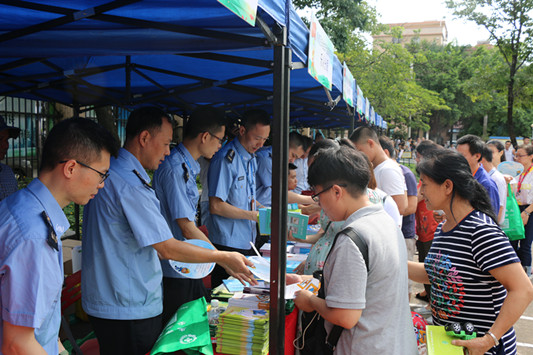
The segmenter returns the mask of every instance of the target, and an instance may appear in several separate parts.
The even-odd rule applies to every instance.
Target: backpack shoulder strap
[[[365,240],[358,235],[354,228],[348,227],[338,233],[335,237],[331,248],[327,255],[326,260],[333,249],[335,245],[340,234],[346,234],[353,241],[360,251],[363,257],[368,273],[369,269],[369,259],[368,246]]]

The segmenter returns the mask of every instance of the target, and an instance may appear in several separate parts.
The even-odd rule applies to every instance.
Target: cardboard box
[[[70,275],[81,269],[81,263],[82,243],[80,240],[66,239],[62,241],[63,262],[65,275]]]

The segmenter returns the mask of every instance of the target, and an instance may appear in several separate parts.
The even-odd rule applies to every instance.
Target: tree
[[[294,0],[293,3],[297,9],[306,10],[316,10],[315,15],[326,32],[332,41],[337,51],[344,52],[348,49],[349,42],[354,31],[368,31],[373,27],[376,22],[376,18],[375,9],[371,7],[363,0]]]
[[[352,38],[350,48],[345,54],[338,53],[339,59],[346,62],[366,97],[368,97],[375,110],[389,123],[391,128],[402,126],[406,126],[416,129],[420,128],[427,131],[429,127],[429,119],[433,110],[445,110],[449,109],[436,92],[423,87],[416,82],[412,67],[413,63],[426,59],[422,56],[413,55],[399,44],[380,42],[371,53],[367,50],[364,42],[357,38]],[[393,28],[394,36],[401,36],[402,28]]]
[[[533,49],[533,20],[531,16],[533,9],[533,0],[446,0],[447,7],[452,9],[455,15],[473,21],[487,29],[491,38],[496,44],[508,67],[507,86],[507,124],[512,143],[516,146],[516,137],[513,116],[516,92],[516,75],[520,68],[530,60]]]

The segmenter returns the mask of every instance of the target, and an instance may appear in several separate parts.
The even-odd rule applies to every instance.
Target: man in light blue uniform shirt
[[[258,166],[256,175],[257,189],[257,200],[262,206],[267,207],[271,207],[272,183],[272,146],[268,146],[262,148],[257,151],[256,156]]]
[[[243,113],[243,124],[239,129],[239,134],[234,140],[227,144],[212,158],[208,173],[210,213],[207,225],[209,232],[209,238],[217,249],[238,252],[248,256],[253,254],[250,242],[255,243],[257,231],[256,226],[258,215],[256,208],[256,180],[257,162],[255,158],[255,152],[263,146],[270,133],[270,117],[264,110],[251,110]],[[224,269],[217,265],[211,276],[212,285],[217,286],[229,276]]]
[[[156,107],[144,107],[135,110],[130,114],[126,128],[126,141],[117,159],[111,160],[110,177],[106,188],[85,208],[83,225],[84,245],[82,284],[82,306],[89,316],[99,343],[101,354],[143,355],[150,351],[162,329],[162,274],[160,262],[158,257],[192,263],[217,262],[222,264],[233,263],[233,268],[242,272],[241,278],[247,281],[251,275],[245,264],[246,260],[243,256],[235,263],[234,258],[218,251],[205,249],[174,239],[167,223],[160,211],[160,205],[145,169],[156,170],[170,152],[169,147],[172,137],[172,120],[166,113]]]
[[[119,145],[104,128],[89,119],[69,119],[59,123],[51,130],[45,142],[39,176],[24,189],[12,194],[0,203],[0,305],[2,310],[0,325],[0,344],[3,354],[47,354],[56,355],[61,351],[66,351],[58,342],[61,314],[61,292],[64,279],[61,237],[70,226],[62,209],[71,202],[84,205],[103,187],[109,165],[110,154],[116,154]]]
[[[210,243],[207,237],[196,225],[195,220],[199,197],[199,193],[196,183],[196,178],[200,171],[200,165],[197,161],[200,157],[211,158],[222,146],[225,133],[225,120],[224,113],[218,109],[207,106],[200,106],[192,112],[184,127],[184,141],[172,150],[170,155],[154,173],[154,186],[157,196],[160,201],[162,213],[175,238],[179,240],[194,239],[200,239]],[[173,269],[168,260],[161,260],[163,275],[163,325],[167,322],[182,304],[204,296],[209,300],[210,296],[201,279],[192,279],[184,278]],[[235,254],[237,263],[241,255]],[[232,275],[233,271],[229,268],[228,272]]]

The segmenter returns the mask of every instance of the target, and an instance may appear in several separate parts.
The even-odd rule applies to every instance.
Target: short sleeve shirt
[[[85,311],[92,316],[106,319],[129,320],[152,318],[162,313],[162,273],[159,259],[152,245],[172,238],[172,234],[166,221],[160,211],[160,204],[153,189],[148,185],[149,177],[137,159],[129,152],[122,148],[117,159],[111,158],[110,173],[104,187],[84,209],[83,232],[83,243],[82,304]],[[139,177],[133,171],[138,171]]]
[[[407,190],[407,196],[417,196],[417,185],[416,178],[412,171],[407,167],[401,164],[400,167],[404,176]],[[416,233],[415,222],[415,213],[403,216],[402,223],[402,232],[405,238],[414,238]]]
[[[443,325],[453,322],[472,322],[478,331],[478,336],[485,334],[493,324],[507,295],[506,289],[488,271],[513,263],[520,262],[507,237],[490,217],[478,211],[473,211],[449,232],[442,232],[442,224],[437,228],[432,245],[424,262],[431,286],[431,303],[435,325]],[[500,339],[506,354],[516,354],[516,339],[513,327]],[[496,354],[494,347],[487,353]]]
[[[407,188],[406,189],[405,179],[401,170],[399,166],[396,162],[391,159],[387,159],[374,168],[374,172],[377,184],[377,187],[386,193],[391,196],[403,195]]]
[[[497,223],[501,224],[505,218],[505,213],[507,198],[508,189],[507,188],[507,183],[503,175],[495,167],[488,173],[491,178],[496,184],[498,189],[499,198],[500,202],[500,207],[503,207],[503,211],[500,219]]]
[[[272,146],[262,148],[256,152],[257,166],[256,180],[257,186],[257,201],[266,207],[271,207],[272,185]]]
[[[294,192],[299,194],[303,191],[309,190],[311,188],[310,187],[307,180],[308,178],[308,158],[297,158],[294,163],[297,167],[296,173],[297,181],[297,186]]]
[[[209,197],[217,197],[235,207],[245,210],[250,210],[256,195],[256,187],[255,183],[257,167],[255,156],[247,152],[236,138],[218,151],[212,159],[208,173]],[[250,242],[254,243],[256,235],[256,222],[245,219],[232,219],[213,214],[210,214],[207,225],[212,243],[234,248],[247,250],[251,249]]]
[[[179,240],[185,240],[181,229],[175,220],[185,218],[194,223],[195,220],[199,197],[199,192],[196,183],[196,178],[200,171],[200,166],[198,162],[194,160],[190,153],[183,144],[178,144],[155,172],[153,178],[153,185],[161,206],[161,212],[165,218],[174,237]],[[179,274],[174,271],[170,265],[168,260],[160,260],[164,277],[181,278]]]
[[[61,309],[61,293],[64,276],[63,271],[62,247],[60,238],[69,227],[68,221],[54,197],[40,180],[35,179],[24,189],[4,199],[0,204],[0,304],[1,308],[0,333],[0,347],[3,339],[2,320],[15,325],[34,328],[35,338],[48,354],[58,354],[57,342],[60,325]],[[49,228],[42,215],[43,210],[48,216],[58,239],[58,251],[48,244]]]
[[[488,174],[483,168],[484,167],[479,166],[474,176],[475,179],[484,187],[487,192],[490,199],[493,210],[497,216],[500,206],[500,201],[497,184],[492,180]]]
[[[345,227],[353,227],[358,235],[365,241],[368,247],[369,271],[367,271],[364,259],[355,243],[345,235],[341,234],[333,247],[324,267],[324,279],[327,305],[334,308],[353,309],[363,309],[362,314],[357,324],[351,329],[343,331],[334,354],[397,354],[414,355],[418,353],[415,334],[413,330],[408,298],[407,255],[402,233],[390,216],[383,210],[382,206],[377,204],[356,210],[346,221]],[[328,333],[332,326],[327,320],[325,326]]]

